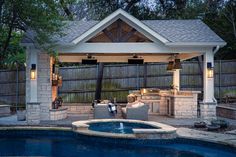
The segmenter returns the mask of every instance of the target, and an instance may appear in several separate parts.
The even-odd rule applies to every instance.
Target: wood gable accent
[[[71,43],[76,45],[77,44],[83,43],[88,41],[93,38],[95,39],[98,36],[105,33],[102,31],[114,23],[117,23],[114,25],[118,28],[117,35],[114,35],[114,37],[105,35],[103,36],[105,41],[121,41],[122,31],[118,29],[122,29],[121,28],[119,21],[118,23],[115,22],[121,20],[130,26],[135,29],[139,32],[142,32],[143,36],[137,33],[137,35],[144,37],[143,35],[144,35],[150,40],[154,42],[160,42],[164,44],[165,43],[169,42],[168,40],[147,26],[139,20],[121,9],[118,9],[118,10],[114,12],[84,33],[73,40]],[[103,42],[101,41],[97,41],[96,39],[96,42]],[[129,41],[132,39],[126,39]],[[144,40],[143,39],[139,41],[139,42]],[[130,31],[126,32],[127,33]]]
[[[119,19],[113,23],[106,28],[87,41],[88,43],[103,42],[154,42],[140,32],[125,22],[120,19]]]

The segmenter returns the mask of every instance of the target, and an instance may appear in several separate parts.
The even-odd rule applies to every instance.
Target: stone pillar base
[[[27,124],[30,125],[36,125],[40,123],[40,103],[36,102],[29,102],[29,104],[28,102],[26,106],[27,112],[26,116]]]
[[[207,120],[212,119],[216,119],[216,107],[217,103],[215,102],[200,102],[200,115],[202,119],[209,119]]]

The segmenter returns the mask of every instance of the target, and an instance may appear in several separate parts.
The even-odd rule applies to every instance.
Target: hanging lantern
[[[167,67],[167,72],[173,72],[174,71],[173,67],[174,69],[174,61],[169,61]]]
[[[174,65],[173,69],[176,70],[177,69],[181,70],[182,69],[182,65],[180,59],[175,59]]]
[[[31,64],[30,74],[30,78],[31,80],[35,80],[36,78],[36,64]]]
[[[209,78],[213,78],[214,76],[214,70],[211,62],[208,62],[207,65],[207,77]]]

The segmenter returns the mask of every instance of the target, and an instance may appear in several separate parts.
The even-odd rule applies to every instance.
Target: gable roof
[[[117,10],[98,23],[86,32],[72,41],[72,43],[77,44],[80,42],[85,41],[96,35],[98,33],[119,19],[123,20],[125,22],[135,29],[143,34],[147,37],[155,41],[156,40],[158,40],[164,43],[168,42],[168,40],[163,37],[159,34],[147,26],[139,20],[121,9],[119,9]]]
[[[101,21],[68,21],[63,29],[62,33],[65,35],[61,37],[52,37],[59,44],[65,45],[70,44],[77,44],[80,42],[90,38],[95,35],[114,22],[118,19],[122,19],[125,23],[126,22],[139,31],[143,31],[150,37],[155,38],[160,41],[167,45],[206,45],[217,46],[215,45],[223,46],[226,44],[223,39],[222,39],[214,32],[204,23],[200,20],[145,20],[141,21],[137,19],[131,15],[121,9],[114,12],[107,17]],[[24,38],[22,43],[32,43],[26,38]],[[29,32],[25,35],[32,38],[34,34]]]

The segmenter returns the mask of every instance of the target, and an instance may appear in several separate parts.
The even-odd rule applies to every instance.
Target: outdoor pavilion
[[[76,21],[68,22],[65,28],[63,37],[54,37],[57,41],[57,45],[55,49],[59,54],[59,60],[62,62],[80,62],[84,59],[91,57],[97,60],[97,62],[108,62],[110,63],[123,62],[127,63],[129,58],[137,57],[142,59],[146,62],[168,62],[176,58],[182,61],[198,56],[204,55],[203,68],[203,99],[201,103],[201,114],[203,118],[215,117],[215,110],[217,102],[214,96],[214,77],[209,77],[208,73],[214,66],[214,55],[220,48],[226,44],[222,39],[218,36],[206,25],[200,20],[147,20],[141,21],[121,9],[119,9],[101,21]],[[56,95],[57,88],[52,86],[52,67],[54,59],[34,45],[30,39],[26,38],[21,42],[27,49],[26,85],[26,98],[27,120],[28,124],[37,124],[42,120],[50,120],[50,114],[51,104]],[[180,89],[180,73],[178,69],[173,72],[173,83],[178,90]],[[35,77],[31,78],[32,71],[35,72]],[[28,37],[31,35],[28,32]]]

